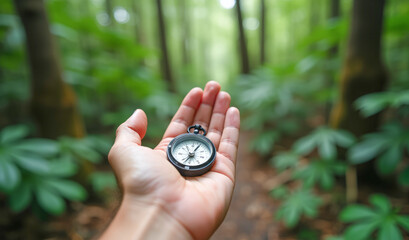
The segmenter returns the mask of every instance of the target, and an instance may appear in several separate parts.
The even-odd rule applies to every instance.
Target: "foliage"
[[[304,137],[296,141],[293,147],[295,152],[299,154],[309,154],[316,147],[320,156],[324,159],[334,159],[337,155],[336,146],[340,146],[345,148],[350,146],[354,143],[355,139],[352,134],[346,131],[337,129],[333,129],[326,127],[317,127],[311,134]]]
[[[389,174],[393,172],[401,161],[405,152],[409,150],[409,129],[398,123],[391,123],[389,124],[383,125],[380,132],[372,133],[365,135],[361,141],[349,150],[348,154],[350,162],[356,164],[362,163],[370,160],[376,157],[376,166],[379,173],[383,175]]]
[[[295,168],[297,165],[299,161],[300,157],[301,156],[293,152],[281,152],[272,157],[270,161],[273,166],[279,171],[282,171],[288,168]]]
[[[309,164],[304,167],[295,170],[293,178],[302,180],[304,185],[310,187],[316,184],[320,184],[321,188],[325,190],[330,190],[334,186],[335,180],[335,176],[342,176],[345,172],[346,166],[343,162],[337,161],[327,161],[319,159],[315,159],[317,160],[312,160]]]
[[[0,192],[5,193],[8,197],[10,208],[15,212],[20,212],[26,209],[30,205],[33,207],[37,205],[50,214],[58,215],[64,212],[66,205],[65,199],[72,201],[81,201],[85,200],[88,194],[84,188],[79,184],[69,179],[77,173],[80,160],[99,161],[102,157],[95,149],[105,152],[107,151],[105,142],[99,138],[93,137],[76,140],[68,138],[63,138],[58,141],[48,139],[34,138],[26,138],[30,133],[30,129],[25,125],[15,125],[4,128],[0,133]],[[105,184],[99,183],[100,186]]]
[[[407,109],[409,108],[409,90],[403,90],[398,92],[390,91],[368,94],[363,96],[356,100],[355,105],[360,112],[366,117],[368,117],[378,113],[387,108],[393,108],[400,109],[403,113],[407,114],[408,113]],[[406,108],[406,111],[403,111],[403,108]]]
[[[344,239],[352,239],[356,240],[372,238],[374,232],[376,232],[377,238],[379,240],[399,239],[403,239],[402,234],[398,226],[399,225],[409,233],[409,216],[405,215],[399,215],[397,210],[392,207],[388,199],[385,196],[376,194],[371,196],[369,200],[373,207],[371,208],[364,205],[356,204],[350,205],[344,208],[340,215],[340,221],[353,224],[347,228],[344,233]]]
[[[318,207],[322,204],[322,200],[317,196],[312,193],[310,189],[297,189],[284,197],[281,204],[276,213],[277,219],[283,219],[286,226],[291,228],[295,226],[299,221],[302,215],[309,217],[315,217],[318,211]]]

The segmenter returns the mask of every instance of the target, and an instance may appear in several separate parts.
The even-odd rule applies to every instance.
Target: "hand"
[[[228,93],[220,91],[220,85],[215,82],[209,82],[206,86],[204,92],[199,88],[192,89],[185,97],[179,109],[170,123],[160,143],[153,149],[140,145],[147,129],[147,118],[143,110],[136,110],[132,116],[118,128],[115,142],[109,154],[109,161],[116,175],[119,184],[123,192],[123,199],[118,213],[103,237],[109,238],[108,236],[120,228],[124,231],[124,224],[131,222],[135,231],[133,236],[148,236],[152,237],[166,230],[173,229],[186,238],[201,239],[208,239],[221,223],[227,212],[231,200],[235,178],[235,164],[238,144],[240,121],[238,108],[230,107],[230,97]],[[217,151],[215,163],[211,170],[202,176],[194,177],[183,177],[167,159],[166,149],[170,141],[175,137],[186,132],[188,127],[195,124],[199,124],[208,131],[207,137],[214,143]],[[148,217],[147,228],[143,229],[139,226],[147,221]],[[150,227],[157,230],[153,233],[146,229]],[[159,223],[163,226],[151,226]],[[123,233],[127,238],[132,237]],[[171,238],[168,233],[167,237]]]

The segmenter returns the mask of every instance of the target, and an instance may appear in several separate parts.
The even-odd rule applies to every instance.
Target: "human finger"
[[[226,115],[224,127],[219,146],[218,152],[229,160],[235,163],[237,154],[238,146],[239,135],[240,123],[240,114],[238,109],[234,107],[230,107],[227,112]]]
[[[140,109],[137,109],[128,119],[117,128],[116,134],[116,138],[115,143],[128,142],[132,142],[141,145],[141,141],[145,135],[146,134],[147,126],[147,117],[144,111]]]
[[[218,95],[213,109],[212,117],[211,118],[207,136],[214,144],[216,148],[217,149],[218,149],[223,129],[226,115],[226,113],[230,105],[231,98],[229,94],[226,92],[221,91]]]
[[[201,104],[200,104],[199,108],[196,113],[193,123],[196,124],[200,124],[203,128],[207,130],[209,125],[210,120],[212,115],[213,107],[218,94],[221,88],[220,84],[214,81],[211,81],[206,84],[203,95]]]
[[[186,132],[187,128],[192,124],[193,120],[203,95],[203,90],[199,88],[193,88],[186,96],[182,102],[182,103],[178,110],[171,121],[162,139],[173,137],[177,137],[176,136]]]

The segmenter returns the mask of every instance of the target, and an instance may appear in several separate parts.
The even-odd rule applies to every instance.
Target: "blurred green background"
[[[52,223],[56,216],[70,216],[78,202],[105,204],[117,185],[106,160],[106,156],[113,141],[116,127],[138,108],[144,109],[148,116],[149,124],[145,144],[152,147],[158,141],[185,94],[194,86],[203,87],[208,80],[218,81],[232,96],[233,104],[241,110],[243,121],[242,134],[251,141],[249,146],[240,146],[247,151],[255,152],[261,161],[269,164],[276,174],[290,173],[290,179],[275,186],[269,194],[277,201],[276,219],[298,239],[322,239],[324,235],[302,234],[297,226],[307,218],[318,218],[326,205],[336,206],[334,220],[343,225],[330,239],[402,239],[409,234],[408,200],[409,163],[409,2],[404,0],[259,0],[255,1],[245,0],[138,0],[16,0],[0,2],[0,193],[1,211],[0,234],[9,239],[37,239],[51,237],[46,227],[33,229],[32,219],[39,219],[45,223]],[[75,235],[79,240],[93,235]]]

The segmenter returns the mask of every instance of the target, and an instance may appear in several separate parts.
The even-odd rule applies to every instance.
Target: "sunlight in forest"
[[[129,21],[130,17],[129,13],[128,12],[125,8],[121,7],[116,7],[114,11],[114,16],[115,20],[119,23],[127,23]]]
[[[236,2],[235,0],[219,0],[221,6],[226,9],[230,9],[234,7]]]
[[[246,18],[243,23],[244,27],[249,30],[254,30],[258,29],[259,25],[259,20],[255,18]]]

